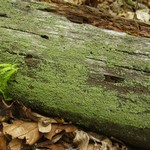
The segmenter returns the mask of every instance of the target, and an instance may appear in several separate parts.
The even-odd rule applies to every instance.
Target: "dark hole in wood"
[[[83,18],[83,23],[87,23],[88,25],[89,21],[87,18],[86,18]]]
[[[124,81],[124,78],[117,76],[108,75],[104,75],[105,78],[104,81],[109,82],[115,83],[119,83]]]
[[[56,8],[52,8],[48,7],[49,8],[40,9],[42,8],[36,9],[38,10],[48,12],[56,12],[58,10]]]
[[[83,19],[83,18],[76,16],[67,16],[67,19],[71,21],[72,22],[76,23],[81,24],[84,22]]]
[[[5,13],[0,13],[0,17],[4,17],[8,18],[8,15]]]
[[[25,58],[25,59],[32,58],[34,57],[30,54],[27,54]]]
[[[46,35],[41,35],[41,37],[45,39],[49,39],[50,38]]]

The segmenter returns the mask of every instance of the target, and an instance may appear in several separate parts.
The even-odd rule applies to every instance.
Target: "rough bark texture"
[[[22,1],[0,0],[0,63],[17,63],[20,69],[16,77],[16,81],[10,84],[9,91],[13,98],[21,101],[37,111],[50,115],[61,117],[94,130],[105,134],[109,136],[113,136],[142,149],[150,149],[150,73],[150,39],[130,36],[123,33],[119,33],[100,29],[90,25],[72,23],[65,18],[46,12],[40,11],[48,6],[53,7],[52,4],[41,3]]]

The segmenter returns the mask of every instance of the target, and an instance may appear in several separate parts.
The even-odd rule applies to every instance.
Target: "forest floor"
[[[41,115],[31,111],[31,109],[25,106],[17,101],[6,103],[2,97],[0,97],[0,150],[5,150],[9,149],[14,150],[20,149],[25,150],[31,149],[38,150],[44,150],[48,149],[53,150],[114,150],[129,150],[133,148],[131,148],[118,139],[114,137],[110,137],[92,132],[87,131],[87,129],[83,129],[80,127],[74,125],[70,122],[66,122],[63,118],[52,118]],[[81,24],[84,23],[93,25],[100,28],[109,29],[121,32],[125,32],[133,35],[146,37],[150,38],[150,10],[149,12],[150,5],[149,1],[143,1],[143,3],[139,3],[133,2],[129,4],[116,1],[108,1],[106,4],[106,1],[96,1],[92,2],[78,1],[73,1],[70,3],[64,1],[52,0],[53,1],[45,0],[36,0],[41,1],[49,2],[55,7],[50,7],[39,10],[50,12],[67,17],[70,21]],[[1,16],[6,14],[0,14]]]
[[[3,100],[2,96],[0,96],[0,150],[131,150],[131,148],[127,147],[123,142],[119,140],[114,137],[107,137],[107,136],[88,131],[72,124],[71,122],[67,122],[62,118],[52,118],[41,115],[32,111],[20,102],[16,101],[11,102],[7,102]]]

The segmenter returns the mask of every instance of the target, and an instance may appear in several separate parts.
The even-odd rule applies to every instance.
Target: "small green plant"
[[[16,73],[18,69],[16,66],[17,65],[7,64],[0,64],[0,94],[2,94],[4,98],[8,99],[7,98],[6,94],[7,92],[8,81],[11,79],[12,75]]]

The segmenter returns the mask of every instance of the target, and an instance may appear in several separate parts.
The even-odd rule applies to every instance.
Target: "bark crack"
[[[36,35],[47,40],[49,40],[49,36],[44,34],[39,34],[34,32],[26,31],[20,29],[16,29],[11,27],[4,26],[0,26],[0,28],[4,28],[7,29],[21,32],[31,34]],[[63,35],[55,33],[50,33],[50,34],[62,37],[70,39],[81,40],[79,41],[84,41],[84,39],[79,38],[75,37],[71,36],[73,37],[70,36],[70,37]]]

